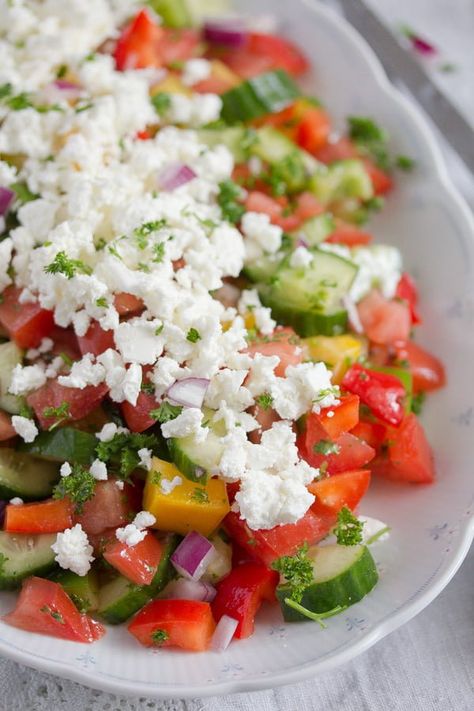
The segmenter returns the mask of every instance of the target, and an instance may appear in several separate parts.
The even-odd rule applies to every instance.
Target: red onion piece
[[[297,247],[301,247],[308,248],[308,242],[304,239],[300,237],[297,242]]]
[[[197,582],[203,574],[216,553],[214,546],[209,540],[197,532],[193,531],[187,535],[174,552],[171,557],[171,561],[175,569],[184,577]]]
[[[210,382],[209,379],[201,378],[191,377],[175,381],[169,388],[167,392],[167,398],[174,404],[186,407],[194,407],[201,408]]]
[[[196,173],[188,166],[182,163],[175,163],[170,165],[161,171],[158,177],[158,184],[161,189],[165,191],[172,191],[181,186],[187,183],[196,177]]]
[[[428,56],[433,56],[438,53],[438,49],[428,41],[418,35],[414,30],[409,27],[404,25],[401,29],[402,34],[410,41],[414,50],[423,55]]]
[[[8,188],[4,187],[0,187],[0,216],[5,216],[12,204],[15,198],[15,192]]]
[[[211,649],[214,651],[224,651],[230,643],[234,635],[238,625],[238,621],[235,619],[227,615],[223,615],[220,619],[217,625],[211,640]]]
[[[163,593],[163,597],[169,599],[179,599],[194,600],[206,602],[212,602],[215,596],[217,591],[210,583],[182,578],[180,578],[168,584]]]
[[[210,43],[233,48],[241,47],[246,44],[248,37],[248,33],[244,23],[241,18],[235,18],[225,18],[209,19],[204,22],[204,38]]]
[[[67,80],[62,79],[58,79],[53,82],[53,85],[61,91],[67,91],[72,90],[74,91],[81,90],[81,87],[76,83],[71,82]]]

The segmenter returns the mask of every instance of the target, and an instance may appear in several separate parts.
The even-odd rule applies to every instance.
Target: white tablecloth
[[[176,700],[162,701],[137,697],[125,698],[89,689],[81,685],[32,670],[6,660],[0,660],[0,711],[297,711],[474,711],[474,550],[469,558],[444,592],[419,616],[354,661],[335,671],[300,684],[257,693],[188,701]],[[370,0],[379,13],[392,25],[402,22],[411,25],[438,45],[442,51],[440,59],[433,62],[432,71],[442,87],[472,121],[474,114],[474,54],[472,50],[474,31],[474,0]],[[445,155],[453,178],[470,203],[474,206],[474,185],[472,179],[448,148]],[[441,74],[437,67],[443,60],[456,64],[456,72]],[[337,5],[337,0],[328,0],[328,4]]]

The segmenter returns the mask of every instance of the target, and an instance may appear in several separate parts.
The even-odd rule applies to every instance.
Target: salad
[[[433,454],[418,417],[425,394],[445,385],[444,366],[413,339],[420,317],[417,289],[396,247],[375,243],[366,223],[381,208],[404,171],[417,169],[410,157],[392,155],[385,131],[369,116],[350,116],[344,132],[336,132],[322,98],[306,94],[297,81],[311,69],[302,50],[257,20],[217,13],[222,3],[175,0],[96,0],[92,13],[84,0],[0,0],[0,544],[0,589],[20,589],[14,609],[3,617],[3,624],[79,642],[93,642],[106,634],[106,625],[123,624],[143,646],[222,651],[233,640],[251,636],[261,604],[280,605],[283,620],[323,622],[365,597],[379,579],[369,545],[389,534],[386,523],[356,514],[373,477],[421,486],[434,480]]]

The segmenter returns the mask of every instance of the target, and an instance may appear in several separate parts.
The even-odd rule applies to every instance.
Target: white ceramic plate
[[[307,82],[313,93],[321,95],[340,125],[347,114],[373,115],[392,135],[394,152],[414,156],[418,167],[411,176],[402,176],[375,228],[380,239],[400,245],[408,268],[416,275],[420,283],[424,323],[418,337],[447,363],[449,387],[429,399],[424,420],[436,454],[438,481],[432,487],[406,487],[376,483],[364,503],[362,512],[386,520],[393,528],[390,540],[372,547],[382,578],[373,593],[341,615],[329,621],[326,631],[311,623],[283,625],[277,609],[266,609],[259,617],[256,634],[250,639],[232,644],[226,652],[195,654],[141,648],[124,629],[111,628],[101,642],[88,646],[31,634],[0,624],[0,653],[27,665],[117,693],[170,697],[191,697],[260,689],[298,681],[346,662],[413,617],[434,599],[451,579],[467,553],[474,534],[473,506],[474,412],[474,231],[471,215],[451,185],[430,131],[415,107],[389,84],[378,61],[363,40],[338,16],[308,0],[252,0],[235,3],[242,11],[278,13],[285,32],[302,46],[314,64],[314,76]],[[0,600],[0,612],[10,609],[14,596],[3,594]]]

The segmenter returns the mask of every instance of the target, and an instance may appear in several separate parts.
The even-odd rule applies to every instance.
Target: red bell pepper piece
[[[61,532],[72,526],[73,520],[73,509],[70,501],[67,498],[58,500],[51,499],[43,502],[15,505],[11,504],[7,505],[5,512],[5,522],[4,527],[6,531],[11,532],[30,534],[51,533]]]
[[[421,318],[418,311],[418,291],[415,282],[409,274],[405,272],[401,276],[396,289],[395,296],[407,302],[410,308],[411,317],[413,325],[421,324]]]

